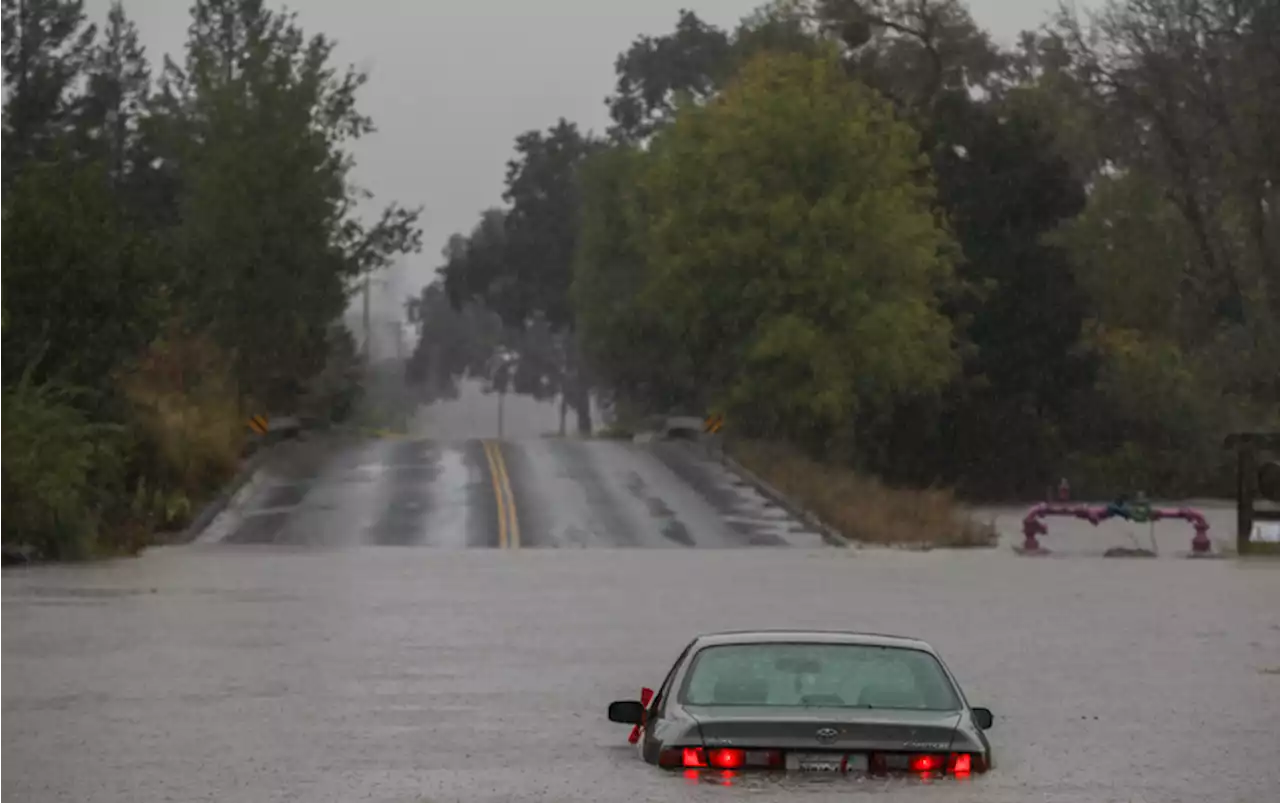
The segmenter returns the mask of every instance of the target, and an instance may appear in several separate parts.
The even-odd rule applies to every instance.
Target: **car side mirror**
[[[993,726],[994,718],[993,713],[987,708],[976,707],[972,709],[973,717],[975,722],[980,729],[987,730]]]
[[[609,721],[627,724],[642,724],[645,713],[645,706],[637,701],[615,701],[610,704],[608,710]]]

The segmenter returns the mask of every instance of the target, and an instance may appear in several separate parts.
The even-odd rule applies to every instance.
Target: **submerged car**
[[[923,641],[899,636],[827,631],[742,631],[700,635],[685,647],[650,701],[616,701],[608,707],[610,721],[637,725],[643,760],[665,768],[885,774],[966,775],[994,768],[991,746],[984,732],[994,724],[990,709],[970,707],[956,679],[933,648]]]

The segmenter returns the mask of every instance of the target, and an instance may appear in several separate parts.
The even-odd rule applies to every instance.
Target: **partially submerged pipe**
[[[1144,506],[1136,510],[1128,505],[1114,504],[1103,506],[1091,506],[1079,504],[1040,503],[1033,507],[1023,519],[1024,542],[1022,552],[1032,554],[1042,554],[1048,551],[1041,546],[1038,536],[1047,534],[1047,527],[1043,519],[1052,516],[1072,517],[1085,520],[1095,526],[1111,518],[1121,518],[1128,521],[1155,522],[1167,519],[1180,519],[1191,523],[1194,529],[1194,535],[1191,542],[1192,553],[1199,555],[1207,554],[1211,549],[1211,542],[1208,536],[1209,524],[1201,512],[1191,508],[1152,508]]]

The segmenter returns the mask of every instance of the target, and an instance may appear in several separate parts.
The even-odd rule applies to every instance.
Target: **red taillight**
[[[746,759],[745,750],[731,748],[710,749],[708,756],[710,766],[722,769],[737,769],[744,766]]]
[[[710,748],[698,747],[674,747],[665,749],[660,753],[658,764],[663,767],[693,769],[713,768],[723,770],[734,770],[755,768],[774,769],[784,765],[782,752],[777,750],[752,750],[737,748]]]
[[[701,747],[687,747],[683,749],[683,766],[687,768],[704,768],[708,766],[704,749]]]
[[[911,757],[909,767],[912,772],[934,772],[939,770],[941,766],[941,761],[938,756],[927,754],[915,755]]]
[[[869,765],[871,773],[880,773],[896,771],[906,771],[925,774],[945,772],[949,774],[963,775],[972,772],[980,762],[980,758],[968,753],[932,754],[877,753],[870,756]]]

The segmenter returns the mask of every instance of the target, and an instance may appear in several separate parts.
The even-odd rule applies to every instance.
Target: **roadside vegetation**
[[[449,301],[458,314],[487,315],[518,352],[522,334],[542,326],[536,371],[591,430],[586,398],[594,393],[624,422],[656,413],[724,413],[732,438],[782,444],[793,453],[779,482],[843,520],[868,522],[867,540],[930,540],[951,527],[950,494],[884,488],[950,488],[967,499],[1040,498],[1064,476],[1078,495],[1111,496],[1134,489],[1165,497],[1231,493],[1233,456],[1220,447],[1226,431],[1280,425],[1280,150],[1280,5],[1262,0],[1113,0],[1089,18],[1061,12],[1008,47],[994,44],[959,0],[777,0],[726,31],[683,11],[669,34],[639,37],[616,61],[610,130],[595,135],[564,119],[517,137],[502,201],[445,249],[442,281],[423,290],[424,304]],[[460,375],[479,371],[484,355],[446,367],[426,331],[414,359],[423,374]]]
[[[330,39],[305,34],[292,16],[267,10],[261,0],[195,0],[185,51],[173,60],[151,61],[139,44],[136,29],[118,2],[100,24],[87,20],[81,0],[4,0],[3,233],[3,535],[5,547],[39,557],[65,559],[132,551],[148,543],[157,530],[179,528],[237,468],[243,451],[248,415],[276,410],[340,418],[353,404],[360,372],[351,338],[338,323],[356,279],[419,247],[416,211],[391,205],[370,225],[355,214],[366,195],[350,183],[349,144],[373,129],[354,102],[365,77],[332,65]]]
[[[732,441],[726,447],[729,456],[849,540],[863,544],[896,545],[920,548],[971,547],[989,547],[997,544],[997,532],[991,523],[977,520],[947,489],[910,489],[890,488],[877,479],[844,467],[818,462],[786,444],[751,441]]]

